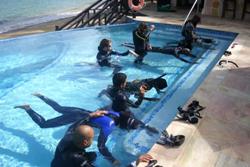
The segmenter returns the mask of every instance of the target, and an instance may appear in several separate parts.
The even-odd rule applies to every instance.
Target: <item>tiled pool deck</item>
[[[202,23],[201,27],[240,33],[234,42],[238,44],[234,48],[230,48],[232,56],[226,57],[222,57],[222,59],[232,60],[238,64],[240,68],[221,68],[216,66],[208,76],[190,100],[195,99],[199,100],[201,104],[207,108],[202,112],[203,118],[198,125],[192,125],[185,123],[174,121],[167,127],[167,131],[175,135],[179,134],[183,134],[187,137],[185,142],[180,148],[169,148],[155,144],[149,152],[154,158],[158,160],[158,164],[167,167],[218,167],[245,167],[250,166],[250,79],[250,21],[235,21],[210,17],[203,17]],[[182,24],[184,19],[183,14],[155,12],[154,6],[149,5],[143,12],[151,17],[138,17],[139,20],[175,24]],[[144,164],[139,165],[144,167]]]

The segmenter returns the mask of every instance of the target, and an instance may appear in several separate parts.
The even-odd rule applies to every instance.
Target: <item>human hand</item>
[[[94,112],[90,113],[90,117],[96,117],[105,116],[103,115],[108,114],[108,112],[104,110],[97,110]]]
[[[152,50],[152,47],[149,43],[147,46],[147,50]]]
[[[155,25],[150,25],[150,26],[149,30],[152,31],[156,30],[155,29]]]
[[[144,84],[142,85],[141,85],[139,89],[140,89],[140,94],[144,94],[147,90],[147,86]]]
[[[141,162],[148,162],[154,158],[150,155],[148,154],[144,154],[142,155],[137,159],[136,163],[137,165]]]

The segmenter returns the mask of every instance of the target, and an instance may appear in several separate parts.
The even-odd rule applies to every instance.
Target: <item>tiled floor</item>
[[[180,122],[174,121],[166,128],[170,133],[177,134],[184,134],[186,137],[185,143],[179,148],[169,148],[155,144],[149,152],[152,156],[158,160],[158,164],[167,167],[243,167],[250,166],[250,41],[250,21],[237,21],[203,16],[201,27],[236,32],[240,33],[234,42],[238,44],[233,48],[229,48],[232,52],[232,56],[221,58],[236,62],[240,66],[237,68],[226,66],[223,68],[216,66],[202,84],[191,99],[198,99],[203,106],[207,107],[202,113],[204,117],[197,126],[192,125]],[[151,17],[138,17],[139,20],[176,24],[182,24],[184,19],[183,15],[184,11],[176,13],[161,13],[154,11],[154,6],[150,5],[142,12]],[[145,164],[140,164],[140,166],[145,166]]]

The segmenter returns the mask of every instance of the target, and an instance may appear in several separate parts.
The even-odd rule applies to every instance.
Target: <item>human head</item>
[[[197,15],[194,15],[191,20],[192,24],[193,22],[194,27],[196,27],[198,23],[202,22],[201,21],[201,17]]]
[[[161,90],[167,87],[168,85],[167,86],[167,81],[163,78],[159,77],[161,78],[152,79],[148,79],[147,83],[146,81],[145,83],[147,90],[149,90],[154,87],[155,89],[160,90]]]
[[[154,80],[154,87],[157,89],[161,90],[167,87],[168,85],[167,86],[167,81],[163,78],[158,78]]]
[[[112,50],[112,44],[111,40],[106,39],[102,39],[100,43],[98,48],[100,49],[98,50],[102,50],[107,52],[108,51]]]
[[[81,125],[79,126],[74,130],[73,135],[73,141],[75,145],[79,148],[85,148],[89,147],[92,143],[94,136],[94,132],[93,128],[87,125]]]
[[[147,23],[141,22],[138,27],[138,30],[142,33],[146,33],[148,30],[148,26],[145,24]]]
[[[119,88],[124,88],[126,85],[126,81],[127,77],[126,74],[122,73],[118,73],[114,74],[114,75],[112,79],[113,83],[113,86]]]

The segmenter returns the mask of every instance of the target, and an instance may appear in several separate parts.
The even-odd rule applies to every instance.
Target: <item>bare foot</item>
[[[21,109],[27,110],[31,109],[30,105],[26,104],[24,105],[14,106],[14,109],[20,108]]]
[[[41,97],[43,97],[43,95],[39,93],[32,93],[32,95],[40,98]]]

